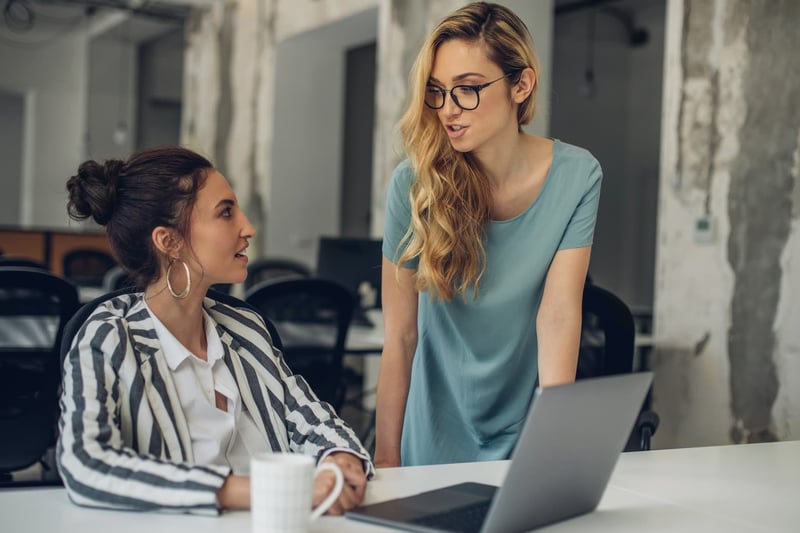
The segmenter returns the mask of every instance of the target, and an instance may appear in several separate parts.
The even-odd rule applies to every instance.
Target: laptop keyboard
[[[462,533],[479,533],[484,522],[492,500],[488,500],[467,506],[454,509],[441,513],[422,517],[413,521],[413,523],[433,528]]]

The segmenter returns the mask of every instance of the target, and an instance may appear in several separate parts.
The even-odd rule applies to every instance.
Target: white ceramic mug
[[[315,467],[313,458],[305,455],[289,453],[263,453],[252,456],[250,473],[252,529],[253,533],[306,533],[310,523],[324,513],[334,503],[341,493],[344,482],[343,474],[338,466],[332,463],[322,463]],[[326,499],[311,512],[313,485],[316,475],[325,470],[331,470],[336,476],[335,486]]]

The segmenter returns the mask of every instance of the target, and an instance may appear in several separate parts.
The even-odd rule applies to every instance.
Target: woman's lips
[[[453,139],[459,138],[464,135],[468,127],[459,125],[447,125],[446,128],[447,133],[450,138]]]

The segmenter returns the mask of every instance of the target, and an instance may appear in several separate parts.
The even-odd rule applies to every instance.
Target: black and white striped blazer
[[[119,509],[217,513],[216,493],[230,472],[229,467],[194,464],[189,430],[169,369],[141,293],[118,296],[98,306],[79,331],[64,362],[64,380],[61,401],[60,436],[57,449],[58,467],[71,500],[80,505]],[[206,297],[204,306],[215,322],[224,350],[224,359],[239,388],[243,404],[272,450],[297,452],[317,457],[330,448],[347,448],[367,462],[370,476],[374,471],[368,455],[350,427],[325,403],[319,401],[302,377],[291,374],[279,351],[273,349],[262,317],[248,309],[234,308]]]

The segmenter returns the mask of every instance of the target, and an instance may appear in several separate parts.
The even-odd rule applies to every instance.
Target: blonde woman
[[[417,465],[507,458],[515,444],[538,378],[543,387],[574,381],[581,325],[582,290],[588,269],[602,175],[598,162],[586,150],[555,140],[527,134],[520,128],[534,116],[538,63],[527,27],[512,11],[500,5],[477,2],[453,12],[436,27],[420,51],[411,75],[410,104],[400,124],[408,159],[395,168],[387,197],[382,287],[385,322],[385,343],[378,380],[376,466]]]

